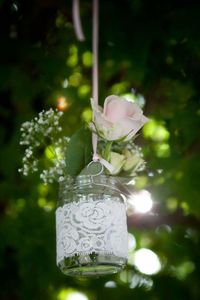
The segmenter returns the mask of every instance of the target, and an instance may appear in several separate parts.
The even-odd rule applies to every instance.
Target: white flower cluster
[[[64,113],[57,110],[53,110],[52,108],[47,111],[43,111],[39,113],[39,116],[30,121],[28,121],[22,124],[21,129],[22,134],[21,138],[20,145],[30,146],[34,143],[37,147],[41,145],[41,143],[44,139],[44,137],[49,137],[52,142],[54,142],[54,136],[55,138],[58,134],[58,133],[62,131],[62,127],[59,124],[59,122],[60,118],[63,114]]]
[[[54,146],[55,148],[55,154],[56,154],[55,158],[52,159],[52,162],[53,166],[49,167],[49,168],[42,171],[40,175],[40,179],[46,184],[50,184],[54,182],[55,181],[60,182],[64,180],[66,175],[66,164],[64,159],[64,155],[68,144],[70,139],[67,137],[63,137],[61,138],[60,138],[56,141]]]
[[[52,159],[49,160],[50,165],[48,169],[42,170],[40,177],[44,183],[51,183],[55,180],[60,182],[64,176],[65,169],[66,167],[64,159],[64,154],[67,145],[70,139],[66,137],[60,137],[62,129],[59,122],[63,112],[58,111],[51,108],[47,111],[43,111],[38,114],[40,115],[29,122],[22,123],[21,130],[22,134],[21,136],[20,145],[25,146],[24,156],[22,160],[22,167],[18,170],[26,176],[31,173],[37,172],[39,168],[39,160],[36,158],[42,150],[44,150],[49,145],[52,152]]]
[[[26,150],[25,148],[25,153],[23,158],[22,161],[22,168],[18,169],[18,171],[23,173],[23,175],[28,176],[28,174],[33,173],[38,171],[38,160],[34,158],[33,153],[33,148],[35,147],[29,146]]]
[[[45,183],[43,184],[53,183],[56,179],[56,181],[61,182],[64,180],[65,176],[65,169],[66,167],[65,160],[63,159],[56,161],[54,166],[50,167],[49,169],[43,170],[41,174],[40,175],[40,179]]]

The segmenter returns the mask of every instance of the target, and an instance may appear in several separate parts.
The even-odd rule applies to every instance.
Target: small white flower
[[[58,180],[60,182],[64,181],[64,177],[62,176],[60,176]]]

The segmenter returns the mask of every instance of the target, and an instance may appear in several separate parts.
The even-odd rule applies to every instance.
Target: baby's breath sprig
[[[40,178],[46,183],[51,183],[55,180],[61,182],[63,177],[64,179],[66,167],[64,157],[64,153],[70,138],[61,136],[62,128],[60,125],[60,119],[63,114],[63,112],[58,111],[51,108],[47,111],[43,111],[39,113],[38,117],[36,117],[32,120],[28,122],[23,123],[21,127],[21,136],[20,145],[25,146],[24,156],[22,160],[22,167],[18,170],[26,176],[39,170],[39,160],[37,157],[40,151],[48,146],[48,150],[51,151],[52,155],[49,168],[41,171]]]

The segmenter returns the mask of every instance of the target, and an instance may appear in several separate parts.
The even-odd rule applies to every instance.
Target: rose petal
[[[111,129],[113,124],[107,120],[105,118],[102,113],[96,112],[94,115],[95,125],[99,134],[104,138],[108,140],[109,134],[110,129]]]
[[[126,141],[131,139],[140,129],[148,120],[149,119],[144,116],[142,116],[140,120],[135,120],[131,118],[125,118],[121,120],[117,123],[117,126],[121,132],[123,132],[126,137],[125,139]]]
[[[121,120],[116,124],[116,129],[120,134],[120,138],[126,137],[126,141],[127,140],[131,139],[142,126],[141,122],[133,120],[134,119],[129,118],[125,118]]]
[[[120,139],[125,138],[125,140],[130,140],[148,120],[146,117],[142,116],[141,120],[134,120],[131,118],[125,118],[114,124],[105,119],[104,115],[100,113],[95,113],[95,123],[97,130],[100,135],[101,136],[107,140],[111,141]]]
[[[147,116],[142,115],[141,117],[141,121],[143,124],[143,125],[148,122],[149,122],[149,118],[145,117]]]
[[[139,119],[142,114],[142,111],[135,103],[128,101],[125,99],[124,98],[113,95],[111,95],[105,99],[104,110],[104,114],[108,120],[114,123],[125,117],[134,117],[134,115],[136,119]]]

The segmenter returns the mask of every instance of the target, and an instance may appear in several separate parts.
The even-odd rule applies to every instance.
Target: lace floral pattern
[[[56,225],[57,247],[57,264],[65,258],[63,257],[71,257],[76,254],[81,255],[90,254],[93,252],[100,254],[111,254],[119,257],[126,258],[128,246],[127,237],[127,229],[125,205],[115,199],[105,198],[107,199],[95,200],[83,200],[78,202],[74,202],[66,204],[62,207],[59,207],[56,211]]]

